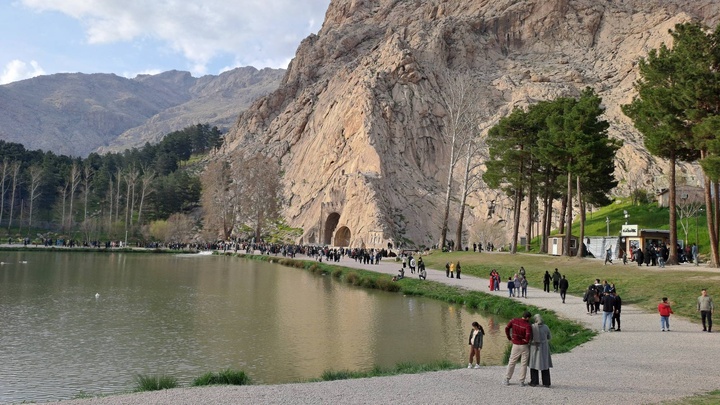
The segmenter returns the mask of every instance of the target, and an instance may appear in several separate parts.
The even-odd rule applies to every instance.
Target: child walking
[[[662,302],[658,304],[658,310],[660,315],[660,319],[661,331],[670,331],[669,322],[669,317],[673,312],[669,303],[667,297],[663,297]]]

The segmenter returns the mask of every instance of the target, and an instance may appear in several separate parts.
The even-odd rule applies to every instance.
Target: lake
[[[231,368],[245,371],[255,383],[285,383],[317,378],[326,370],[368,370],[375,366],[392,366],[401,362],[427,362],[445,359],[466,365],[470,324],[476,319],[486,329],[483,363],[500,365],[506,341],[503,329],[505,320],[486,317],[462,307],[428,299],[354,287],[333,278],[279,265],[225,256],[152,254],[44,252],[0,252],[0,319],[0,402],[43,401],[68,399],[84,394],[117,393],[133,389],[135,375],[171,375],[184,386],[203,373]]]

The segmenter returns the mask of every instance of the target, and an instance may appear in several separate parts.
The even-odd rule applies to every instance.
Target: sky
[[[190,71],[195,78],[208,74],[216,75],[236,67],[244,66],[286,68],[302,39],[320,30],[330,0],[0,0],[0,85],[37,76],[58,73],[111,73],[130,78],[143,74],[154,74],[170,70]]]

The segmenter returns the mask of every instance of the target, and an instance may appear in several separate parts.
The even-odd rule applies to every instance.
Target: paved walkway
[[[568,353],[553,355],[552,389],[520,387],[517,380],[518,368],[510,386],[502,386],[506,367],[490,366],[479,369],[464,369],[408,375],[328,382],[237,387],[215,387],[180,389],[160,392],[125,395],[62,403],[133,404],[159,403],[210,404],[274,403],[291,404],[324,403],[373,404],[406,403],[421,404],[482,402],[509,404],[542,404],[655,403],[720,389],[720,333],[703,333],[699,325],[677,317],[670,317],[672,332],[660,332],[659,315],[644,312],[626,304],[622,314],[622,332],[602,332],[594,339]],[[568,296],[564,305],[556,293],[548,293],[535,288],[528,288],[528,298],[521,300],[535,306],[549,309],[568,319],[575,320],[592,329],[600,330],[601,316],[589,316],[580,297]],[[488,279],[463,275],[461,280],[446,278],[444,271],[428,269],[428,280],[502,296],[507,296],[506,291],[488,292]],[[345,257],[337,264],[395,275],[402,264],[386,260],[378,265],[363,265]],[[618,286],[621,297],[623,286]]]

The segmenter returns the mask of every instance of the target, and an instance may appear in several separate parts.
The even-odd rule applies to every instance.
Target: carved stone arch
[[[329,214],[325,222],[324,230],[323,235],[323,241],[322,241],[324,245],[331,245],[333,236],[340,219],[340,214],[336,212],[331,212],[333,213]]]
[[[335,233],[334,242],[334,246],[341,247],[349,247],[351,238],[351,233],[349,228],[345,226],[341,226],[343,227],[338,228]]]

